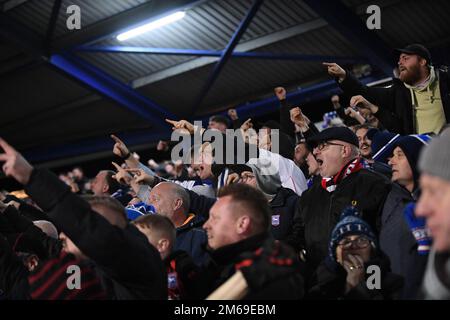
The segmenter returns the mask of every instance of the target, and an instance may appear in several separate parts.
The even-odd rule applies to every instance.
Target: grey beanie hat
[[[450,128],[443,130],[440,136],[438,136],[432,139],[429,145],[423,148],[419,161],[419,168],[421,172],[436,176],[446,180],[450,181]]]

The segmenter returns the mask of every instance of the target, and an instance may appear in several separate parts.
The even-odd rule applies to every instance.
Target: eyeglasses
[[[317,148],[320,152],[321,151],[326,147],[330,145],[339,146],[345,147],[344,145],[330,142],[326,141],[327,142],[322,142],[318,144]]]
[[[365,237],[360,237],[358,238],[353,240],[345,239],[338,243],[338,247],[339,246],[345,249],[350,249],[353,245],[354,244],[356,248],[361,249],[368,247],[370,243],[370,240]]]
[[[241,175],[241,179],[244,180],[251,179],[255,178],[255,175],[251,173],[242,173]]]

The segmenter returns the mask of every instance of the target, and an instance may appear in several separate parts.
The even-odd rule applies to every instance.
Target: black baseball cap
[[[419,56],[426,60],[428,65],[431,65],[431,55],[428,49],[424,46],[420,44],[411,44],[401,49],[395,49],[395,53],[399,55],[403,53],[408,54],[414,54]]]
[[[346,127],[332,127],[326,129],[315,135],[307,139],[308,145],[312,148],[316,147],[319,143],[331,140],[337,140],[349,143],[359,148],[359,142],[357,137],[355,133],[350,129]]]

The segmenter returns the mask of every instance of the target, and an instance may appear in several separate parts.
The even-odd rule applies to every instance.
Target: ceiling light
[[[171,23],[181,19],[185,16],[185,11],[179,11],[159,19],[151,22],[132,29],[123,33],[122,33],[117,36],[117,40],[122,41],[129,39],[160,27]]]

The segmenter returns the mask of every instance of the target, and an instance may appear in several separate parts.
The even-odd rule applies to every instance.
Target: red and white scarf
[[[344,179],[351,174],[360,170],[368,166],[363,158],[356,158],[347,164],[343,167],[341,169],[335,176],[327,178],[322,178],[321,185],[323,188],[329,192],[334,192],[338,184]]]

